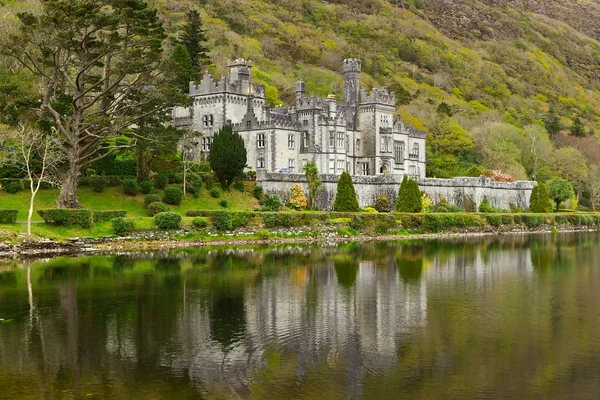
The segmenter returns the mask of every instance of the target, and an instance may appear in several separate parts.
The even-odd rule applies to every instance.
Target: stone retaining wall
[[[429,195],[435,203],[443,199],[468,211],[475,211],[486,195],[492,207],[508,209],[512,206],[516,206],[526,210],[529,206],[529,200],[533,187],[538,183],[530,181],[519,181],[511,183],[494,182],[490,178],[482,177],[463,177],[450,179],[439,179],[431,178],[417,179],[420,189]],[[403,176],[397,175],[383,175],[381,176],[352,176],[360,207],[362,208],[374,205],[376,197],[385,193],[394,204]],[[278,194],[285,203],[290,198],[290,189],[296,184],[300,184],[308,195],[304,174],[291,174],[269,173],[262,171],[257,172],[257,184],[263,186],[265,193],[272,194]],[[339,176],[335,175],[323,174],[321,178],[323,182],[323,189],[317,198],[317,207],[322,210],[330,210],[334,202]]]

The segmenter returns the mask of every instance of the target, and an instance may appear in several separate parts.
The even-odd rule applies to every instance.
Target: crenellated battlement
[[[355,72],[360,73],[361,71],[361,63],[360,59],[350,58],[349,59],[345,59],[343,62],[343,69],[344,73],[351,72]]]
[[[297,102],[296,107],[298,110],[317,109],[321,109],[325,106],[325,101],[321,98],[319,98],[315,96],[311,96],[309,97],[303,97],[298,99]]]
[[[385,86],[381,88],[373,88],[371,92],[368,92],[362,88],[361,93],[361,104],[369,104],[371,103],[389,105],[395,107],[396,103],[396,96],[394,92],[389,92]]]
[[[246,80],[242,80],[232,81],[225,77],[221,77],[220,81],[216,81],[210,72],[207,71],[199,83],[192,81],[189,84],[189,96],[192,97],[227,92],[242,95],[247,95],[251,94],[255,97],[264,98],[265,94],[265,89],[264,85],[254,85],[253,83]]]

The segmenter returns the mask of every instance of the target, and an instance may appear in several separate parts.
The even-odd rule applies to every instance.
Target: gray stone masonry
[[[508,209],[512,206],[528,209],[530,196],[533,188],[538,183],[530,181],[519,181],[511,183],[494,182],[490,178],[482,177],[462,177],[451,179],[441,179],[423,178],[417,180],[421,191],[428,194],[435,203],[445,199],[450,203],[465,209],[472,207],[476,210],[486,195],[492,207]],[[374,206],[376,197],[382,194],[386,194],[394,205],[403,175],[380,175],[378,176],[352,176],[357,195],[360,208]],[[257,184],[263,186],[265,193],[272,194],[278,194],[285,203],[290,198],[290,189],[296,184],[300,184],[308,196],[305,178],[304,174],[291,174],[269,173],[262,171],[257,172]],[[334,203],[339,176],[335,175],[323,174],[321,178],[323,182],[323,189],[317,198],[317,207],[322,210],[330,210]]]

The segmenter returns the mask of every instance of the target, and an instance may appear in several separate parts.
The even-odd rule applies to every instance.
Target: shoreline
[[[213,240],[193,240],[169,238],[163,239],[113,238],[98,239],[90,238],[73,238],[68,241],[62,242],[51,240],[44,240],[12,244],[0,243],[0,259],[23,259],[103,254],[109,254],[113,252],[125,252],[172,250],[199,247],[263,246],[268,246],[286,244],[301,244],[305,245],[316,244],[327,246],[333,246],[344,243],[407,240],[427,240],[467,238],[558,233],[569,233],[600,232],[600,227],[595,228],[585,227],[569,227],[569,229],[559,229],[549,226],[536,229],[513,229],[509,230],[497,229],[492,230],[452,231],[433,233],[386,234],[376,235],[341,236],[333,232],[327,232],[320,236],[314,237],[290,237],[286,238],[276,237],[265,238],[243,237],[220,238]]]

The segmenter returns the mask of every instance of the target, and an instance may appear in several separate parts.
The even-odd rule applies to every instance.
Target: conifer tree
[[[175,47],[171,55],[171,61],[173,70],[169,72],[173,78],[173,85],[179,89],[183,93],[188,93],[189,89],[189,82],[194,80],[194,70],[191,58],[186,47],[181,44],[175,45]]]
[[[340,177],[337,186],[337,191],[333,209],[334,211],[345,212],[358,212],[360,209],[358,203],[355,189],[350,174],[345,170]]]
[[[560,122],[560,119],[554,107],[551,107],[549,113],[544,120],[544,124],[550,136],[552,136],[560,132],[563,128]]]
[[[569,135],[577,137],[585,137],[586,135],[586,131],[583,125],[579,116],[577,116],[574,121],[573,125],[570,129]]]
[[[236,178],[240,176],[246,166],[247,159],[247,155],[243,139],[237,132],[233,132],[231,125],[225,125],[214,136],[209,157],[209,163],[215,174],[223,189],[228,189]]]
[[[400,187],[396,204],[396,211],[400,212],[411,213],[417,213],[421,212],[422,208],[422,197],[417,182],[411,179],[408,179],[407,175],[405,175]]]
[[[185,15],[185,24],[184,24],[181,36],[181,43],[186,47],[191,58],[193,71],[200,77],[202,77],[203,72],[210,64],[210,58],[208,54],[209,50],[207,46],[207,40],[205,32],[202,28],[202,24],[199,12],[194,9],[189,9]]]
[[[530,198],[530,204],[529,211],[535,213],[547,213],[551,211],[551,205],[549,196],[547,188],[545,184],[540,182],[533,189]]]

